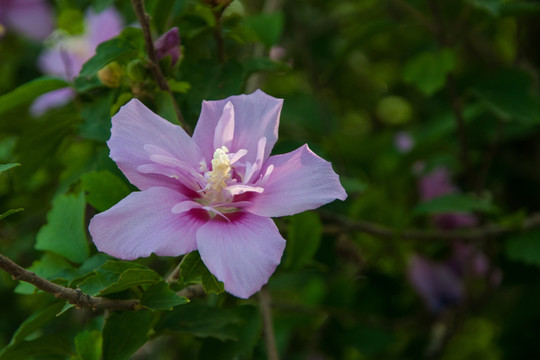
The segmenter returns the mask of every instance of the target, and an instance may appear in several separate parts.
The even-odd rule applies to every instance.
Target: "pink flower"
[[[174,27],[162,35],[155,41],[154,45],[158,59],[163,58],[167,56],[171,56],[171,65],[175,65],[180,57],[181,56],[180,47],[180,38],[179,33],[177,27]]]
[[[86,26],[85,34],[73,36],[66,36],[59,40],[49,49],[43,52],[38,60],[38,64],[41,70],[46,74],[53,75],[71,81],[78,75],[84,63],[95,55],[95,51],[98,45],[103,42],[112,38],[120,33],[122,29],[122,21],[118,12],[113,8],[109,8],[98,14],[88,10],[85,18]],[[31,108],[31,114],[39,116],[51,108],[61,106],[69,102],[75,96],[75,92],[60,89],[53,93],[47,93],[37,98]]]
[[[8,28],[24,35],[33,40],[43,40],[52,33],[54,27],[52,10],[46,0],[0,0],[0,28],[4,25]]]
[[[95,216],[90,223],[90,232],[98,249],[115,257],[128,260],[148,256],[153,252],[161,256],[176,256],[198,250],[205,265],[224,284],[227,292],[245,299],[260,289],[268,280],[280,261],[286,243],[270,217],[285,216],[316,208],[337,199],[344,200],[347,196],[330,164],[315,154],[305,145],[295,151],[280,155],[269,156],[276,141],[282,100],[271,97],[260,90],[250,95],[233,96],[221,101],[203,101],[201,114],[192,139],[182,128],[172,124],[153,113],[136,99],[132,100],[113,117],[111,135],[108,145],[111,150],[110,155],[129,180],[142,191],[134,192],[110,209]]]

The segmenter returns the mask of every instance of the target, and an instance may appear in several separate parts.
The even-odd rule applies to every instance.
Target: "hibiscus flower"
[[[280,262],[286,244],[271,217],[287,216],[316,208],[337,199],[344,200],[347,196],[330,163],[317,156],[305,145],[290,153],[269,156],[278,136],[278,124],[283,100],[272,97],[259,90],[250,95],[233,96],[221,101],[203,101],[201,114],[193,136],[189,137],[183,129],[161,118],[134,98],[112,118],[111,138],[108,142],[111,157],[130,181],[142,191],[133,193],[108,210],[95,216],[90,222],[90,233],[98,249],[115,257],[128,260],[149,256],[152,252],[161,256],[176,256],[198,250],[205,265],[224,285],[226,291],[238,297],[247,298],[256,292],[265,284]]]

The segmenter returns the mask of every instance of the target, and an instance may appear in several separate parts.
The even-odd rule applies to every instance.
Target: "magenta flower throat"
[[[316,208],[337,199],[344,200],[347,196],[329,162],[317,156],[305,145],[290,153],[269,156],[276,141],[282,100],[274,98],[261,91],[249,95],[232,96],[224,100],[203,102],[202,111],[192,138],[180,127],[172,124],[152,112],[136,99],[129,102],[112,119],[111,137],[108,143],[111,157],[130,181],[142,191],[133,193],[108,210],[95,216],[90,223],[90,232],[98,249],[115,257],[128,260],[148,256],[152,253],[162,256],[176,256],[198,250],[205,265],[224,285],[227,292],[245,299],[259,290],[268,280],[281,260],[285,243],[271,217],[286,216]]]

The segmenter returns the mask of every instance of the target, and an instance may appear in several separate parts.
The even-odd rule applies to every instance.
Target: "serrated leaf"
[[[505,242],[506,253],[509,259],[533,265],[540,265],[540,230],[534,230],[526,233],[513,235],[507,238]]]
[[[319,246],[322,236],[322,224],[317,214],[313,212],[305,212],[291,217],[291,219],[288,230],[288,238],[286,250],[286,255],[285,266],[289,268],[293,268],[297,269],[302,267],[309,263],[317,250]]]
[[[161,276],[154,271],[149,269],[130,269],[125,271],[119,276],[118,280],[105,288],[99,292],[99,295],[104,295],[108,294],[122,291],[130,288],[136,286],[142,285],[153,284],[161,280]]]
[[[148,339],[147,335],[151,328],[153,317],[151,311],[144,311],[113,313],[112,312],[106,320],[103,332],[103,360],[128,360]]]
[[[203,337],[213,337],[223,341],[228,340],[237,340],[238,336],[239,328],[242,323],[242,318],[233,311],[226,309],[210,307],[205,305],[190,303],[185,305],[174,308],[172,311],[165,313],[156,326],[156,331],[168,329],[169,331],[190,333],[196,336]]]
[[[442,196],[420,204],[414,208],[413,213],[417,215],[422,214],[455,213],[478,212],[490,213],[497,209],[488,200],[465,194],[452,194],[448,195]]]
[[[96,54],[85,63],[81,69],[80,76],[84,76],[88,77],[94,75],[99,70],[111,62],[123,56],[136,56],[137,52],[136,48],[129,42],[120,38],[114,38],[100,44],[96,49]]]
[[[20,166],[22,164],[16,163],[10,163],[8,164],[0,164],[0,173],[1,173],[10,169],[16,167]]]
[[[81,263],[89,257],[89,248],[84,227],[85,201],[84,193],[77,195],[59,195],[54,199],[52,208],[47,215],[48,224],[41,228],[37,235],[35,249],[45,251],[50,251],[62,256],[74,262]]]
[[[180,266],[180,279],[184,284],[201,283],[208,294],[210,292],[218,294],[224,292],[224,285],[211,273],[203,262],[198,252],[194,251],[184,256],[184,257]]]
[[[81,178],[81,183],[83,190],[87,191],[86,198],[87,202],[99,211],[105,211],[131,193],[129,188],[120,178],[105,169],[84,174]]]
[[[447,75],[455,66],[455,55],[453,51],[449,49],[445,49],[441,51],[431,51],[422,53],[409,60],[405,65],[403,72],[403,79],[406,83],[415,85],[420,91],[429,96],[442,88],[445,84]]]
[[[152,310],[170,310],[175,306],[185,304],[189,302],[187,298],[178,296],[173,290],[171,290],[168,284],[164,282],[160,282],[151,286],[145,291],[140,300],[140,304]]]
[[[101,356],[102,345],[103,341],[101,332],[94,330],[86,330],[77,334],[74,339],[76,351],[78,356],[83,360],[100,360]]]
[[[44,76],[31,81],[20,86],[14,90],[4,95],[0,96],[0,115],[9,110],[28,103],[40,95],[63,87],[67,87],[68,83],[64,80],[57,78],[46,76]]]

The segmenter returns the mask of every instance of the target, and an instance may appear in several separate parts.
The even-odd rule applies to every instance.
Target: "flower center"
[[[213,158],[211,161],[212,165],[212,169],[208,175],[208,186],[210,190],[217,191],[221,191],[227,186],[226,181],[231,178],[231,163],[227,154],[229,150],[224,146],[215,150]]]

